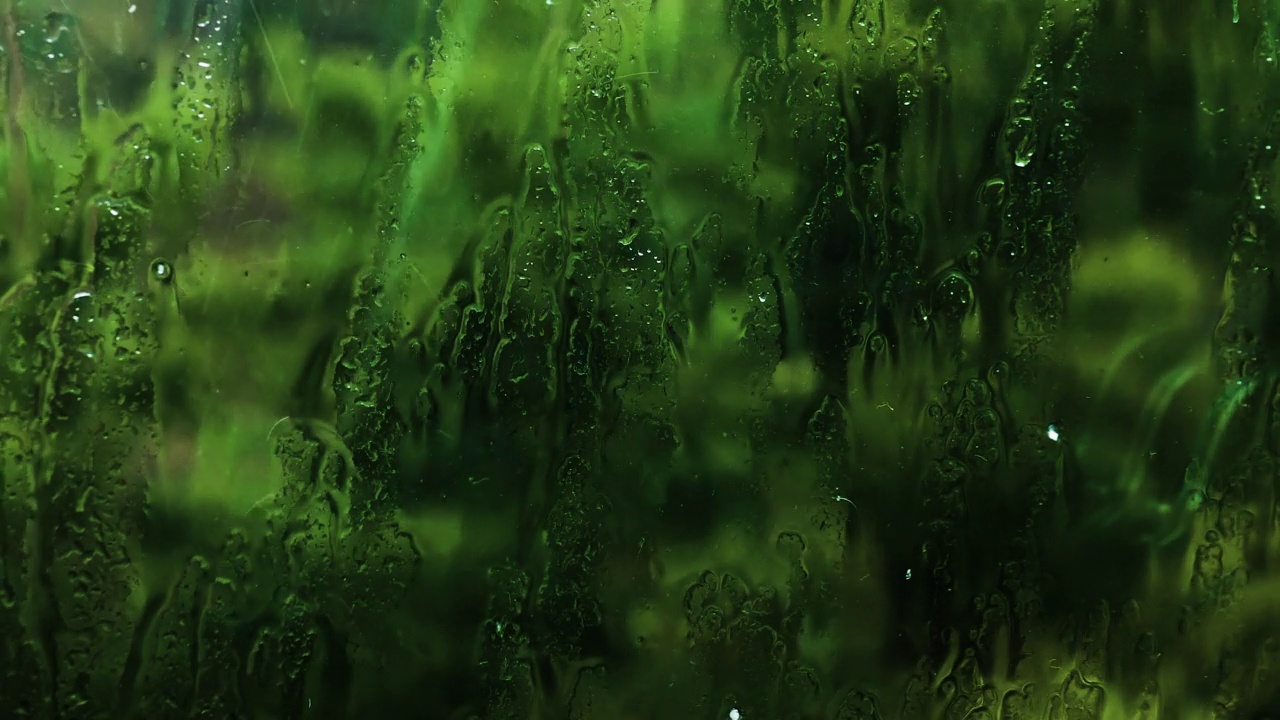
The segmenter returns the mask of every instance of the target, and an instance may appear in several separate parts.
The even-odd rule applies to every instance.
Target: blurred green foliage
[[[1274,181],[1280,116],[1275,1],[1018,0],[0,0],[0,87],[5,95],[0,210],[0,717],[29,718],[904,718],[1260,718],[1280,715],[1278,428]]]

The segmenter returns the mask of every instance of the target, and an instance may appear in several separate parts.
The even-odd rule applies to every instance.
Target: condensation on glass
[[[1277,278],[1276,145],[1280,140],[1277,1],[1026,0],[0,0],[0,632],[0,716],[19,718],[696,718],[740,720],[1087,720],[1280,717]]]

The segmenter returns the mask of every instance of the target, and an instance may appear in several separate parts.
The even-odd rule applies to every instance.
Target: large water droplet
[[[1024,115],[1014,118],[1010,123],[1007,130],[1007,138],[1010,150],[1013,155],[1015,165],[1020,168],[1028,166],[1035,154],[1035,136],[1033,119]]]

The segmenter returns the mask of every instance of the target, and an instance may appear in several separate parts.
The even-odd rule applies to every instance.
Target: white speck
[[[81,291],[74,294],[73,298],[78,299],[91,296],[91,293],[86,291]]]
[[[909,567],[906,571],[905,575],[905,579],[907,580],[911,580],[912,578],[912,571]]]
[[[740,720],[742,716],[740,712],[737,708],[732,708],[729,712],[728,716],[730,720]]]
[[[137,5],[135,4],[130,4],[129,8],[128,9],[128,13],[133,14],[135,13],[137,9]]]
[[[1052,441],[1057,443],[1060,439],[1060,434],[1058,429],[1056,425],[1050,424],[1047,429],[1047,437]]]

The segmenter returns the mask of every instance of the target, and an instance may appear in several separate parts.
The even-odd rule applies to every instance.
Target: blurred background
[[[1280,308],[1277,290],[1280,1],[1254,0],[0,0],[0,681],[0,718],[414,718],[906,720],[1280,719]]]

